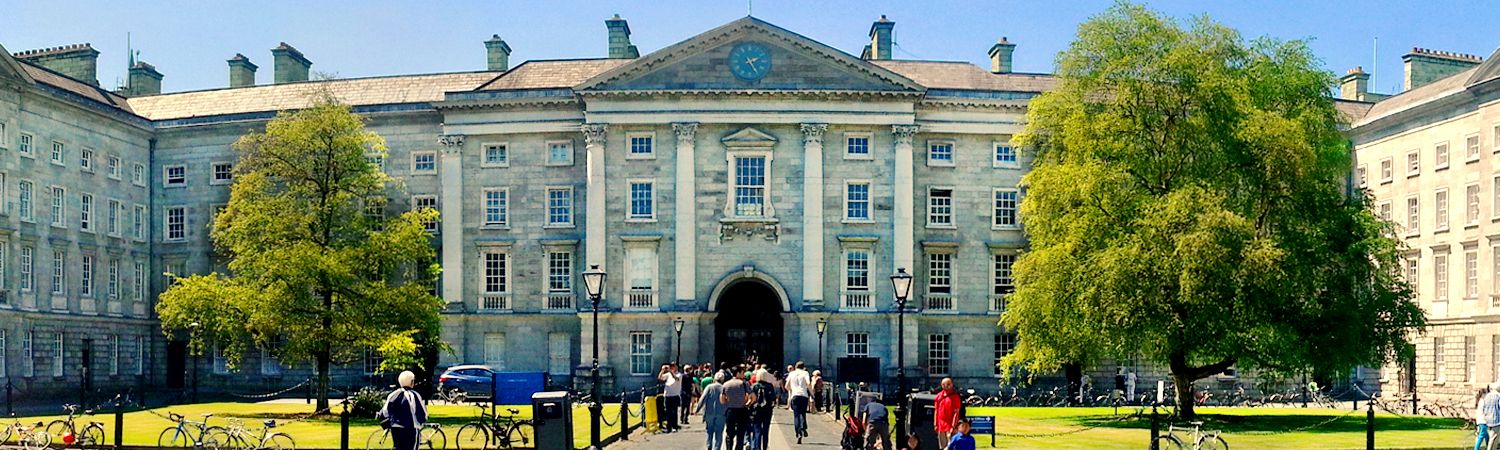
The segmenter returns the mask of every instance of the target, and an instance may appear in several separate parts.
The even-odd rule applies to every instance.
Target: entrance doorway
[[[783,349],[784,337],[781,300],[772,287],[758,280],[743,280],[735,283],[724,289],[718,301],[718,314],[714,321],[715,333],[715,363],[741,363],[751,361],[769,364],[773,367],[779,367],[783,362]]]
[[[166,358],[166,384],[168,388],[175,389],[185,388],[186,371],[187,341],[173,340],[168,342]]]

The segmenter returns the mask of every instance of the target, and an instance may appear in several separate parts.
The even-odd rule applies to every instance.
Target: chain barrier
[[[1318,423],[1302,427],[1292,429],[1272,431],[1253,431],[1234,433],[1237,435],[1268,435],[1286,433],[1291,433],[1305,431],[1321,427],[1342,419],[1347,418],[1352,415],[1358,413],[1362,413],[1365,411],[1355,410],[1349,410],[1343,414]]]
[[[1079,433],[1116,424],[1126,420],[1141,417],[1141,413],[1136,413],[1125,416],[1121,416],[1109,421],[1089,426],[1076,429],[1057,432],[1030,434],[1007,433],[995,432],[994,435],[1000,437],[1024,439],[1057,437]]]
[[[253,394],[249,395],[233,393],[229,393],[229,395],[240,398],[249,399],[265,399],[279,396],[300,388],[305,386],[310,383],[313,379],[310,377],[292,386],[275,392],[260,394]]]

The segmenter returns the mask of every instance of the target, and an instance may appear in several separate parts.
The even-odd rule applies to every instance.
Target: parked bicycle
[[[44,424],[40,421],[32,425],[24,424],[12,414],[13,423],[5,427],[3,431],[3,436],[0,436],[0,443],[11,443],[14,437],[14,444],[26,450],[37,450],[46,449],[51,443],[51,436],[45,430]]]
[[[75,404],[66,404],[62,407],[68,411],[67,418],[54,420],[47,425],[46,431],[49,435],[54,436],[63,448],[73,447],[80,448],[104,445],[104,431],[102,422],[88,421],[80,430],[77,424],[78,415],[81,407]],[[95,412],[91,409],[83,409],[82,415],[92,417]]]
[[[447,441],[446,434],[438,423],[425,423],[418,435],[418,449],[435,450],[445,450]],[[388,449],[393,447],[389,428],[373,431],[367,438],[366,450]]]
[[[1169,424],[1166,434],[1159,436],[1157,440],[1159,448],[1165,450],[1228,450],[1229,446],[1217,431],[1203,431],[1201,427],[1203,422],[1194,421],[1189,423],[1192,427],[1190,433],[1185,433],[1186,441],[1177,435],[1177,431],[1187,429],[1179,429],[1174,424]],[[1187,442],[1191,442],[1191,446],[1186,446]]]
[[[491,414],[479,405],[481,413],[477,419],[461,427],[455,437],[455,442],[457,450],[473,450],[506,449],[514,447],[527,447],[534,434],[534,421],[517,418],[520,410],[507,408],[508,416],[502,416],[498,414]]]
[[[289,435],[279,432],[272,433],[270,430],[276,426],[275,420],[267,420],[263,422],[263,427],[256,429],[246,428],[241,420],[229,419],[229,426],[210,434],[207,440],[217,444],[222,449],[253,450],[295,450],[295,442]]]
[[[452,405],[459,405],[467,402],[468,400],[467,394],[459,388],[443,389],[439,387],[436,392],[434,400],[442,401]]]
[[[207,421],[215,415],[211,413],[202,414],[203,420],[199,422],[189,421],[183,416],[169,411],[168,416],[175,424],[166,428],[159,434],[158,447],[167,448],[200,448],[219,449],[219,443],[206,439],[218,431],[222,431],[222,427],[209,427]]]

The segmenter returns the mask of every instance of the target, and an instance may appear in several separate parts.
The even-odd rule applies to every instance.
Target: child
[[[974,438],[970,435],[971,425],[967,420],[961,420],[958,425],[958,431],[946,445],[945,450],[976,450],[976,443]]]
[[[921,450],[920,441],[916,434],[908,434],[906,446],[900,450]]]

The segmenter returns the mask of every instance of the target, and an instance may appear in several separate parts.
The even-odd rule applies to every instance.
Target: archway
[[[715,336],[715,362],[740,363],[752,360],[777,366],[783,361],[784,332],[782,313],[783,301],[771,285],[756,279],[742,279],[726,286],[716,300],[718,314],[714,320]]]

